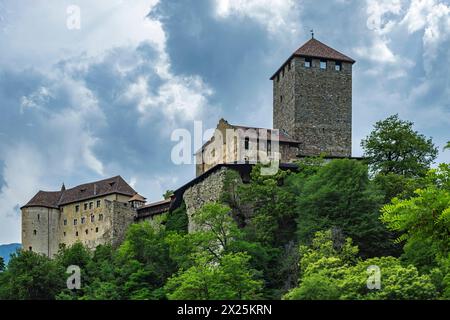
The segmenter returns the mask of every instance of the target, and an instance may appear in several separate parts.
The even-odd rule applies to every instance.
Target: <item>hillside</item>
[[[6,264],[9,260],[10,254],[15,252],[17,249],[21,247],[21,244],[15,243],[11,244],[0,245],[0,257],[3,257]]]

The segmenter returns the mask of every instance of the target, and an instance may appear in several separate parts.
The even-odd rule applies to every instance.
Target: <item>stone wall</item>
[[[29,250],[52,257],[59,250],[58,237],[58,221],[60,217],[60,211],[57,209],[41,207],[28,207],[22,209],[22,246],[24,250]]]
[[[221,169],[211,174],[203,180],[185,190],[183,197],[183,199],[186,205],[186,208],[189,221],[188,230],[190,232],[194,231],[196,228],[195,224],[192,219],[194,213],[198,210],[205,204],[209,202],[214,202],[219,201],[222,195],[227,168],[221,168]]]
[[[300,154],[311,156],[324,153],[330,156],[342,156],[347,157],[351,156],[352,110],[352,64],[343,62],[340,72],[335,70],[335,61],[327,60],[327,69],[320,69],[320,59],[312,59],[312,65],[309,69],[304,66],[305,59],[300,57],[294,57],[273,80],[274,95],[274,128],[286,131],[297,140],[301,141]]]
[[[125,238],[126,232],[129,226],[134,222],[137,215],[136,210],[132,209],[129,204],[116,201],[108,202],[108,206],[111,213],[110,214],[112,217],[111,244],[115,247],[119,246]]]

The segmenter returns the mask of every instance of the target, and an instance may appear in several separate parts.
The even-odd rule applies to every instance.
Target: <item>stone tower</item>
[[[306,156],[319,155],[323,152],[326,156],[337,157],[350,157],[352,144],[352,65],[356,62],[349,57],[312,38],[290,56],[288,60],[281,66],[271,78],[273,82],[273,127],[285,132],[300,142],[300,156]]]

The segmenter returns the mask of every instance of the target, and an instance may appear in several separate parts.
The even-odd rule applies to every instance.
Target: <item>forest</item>
[[[298,171],[279,171],[275,176],[261,176],[259,165],[254,166],[249,183],[233,186],[236,172],[227,172],[225,191],[220,201],[204,205],[192,218],[198,227],[196,232],[187,233],[188,219],[184,205],[170,213],[158,224],[147,222],[130,225],[124,242],[117,248],[101,245],[91,252],[80,243],[62,248],[54,259],[25,250],[15,252],[6,266],[0,259],[0,299],[39,300],[250,300],[373,300],[450,299],[450,163],[434,163],[439,152],[450,152],[450,143],[442,150],[438,150],[431,139],[414,130],[414,124],[393,115],[375,124],[373,130],[360,144],[365,154],[362,160],[342,159],[328,160],[323,157],[306,158],[298,162]],[[81,288],[73,291],[67,288],[67,266],[78,265],[81,270]],[[243,209],[251,207],[250,217]]]

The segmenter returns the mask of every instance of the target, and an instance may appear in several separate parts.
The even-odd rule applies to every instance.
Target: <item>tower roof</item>
[[[345,62],[352,63],[352,64],[356,62],[355,60],[351,58],[328,46],[314,38],[312,38],[304,44],[291,55],[287,60],[274,74],[271,78],[271,81],[285,65],[289,61],[295,56],[301,57],[314,58],[327,59]]]

